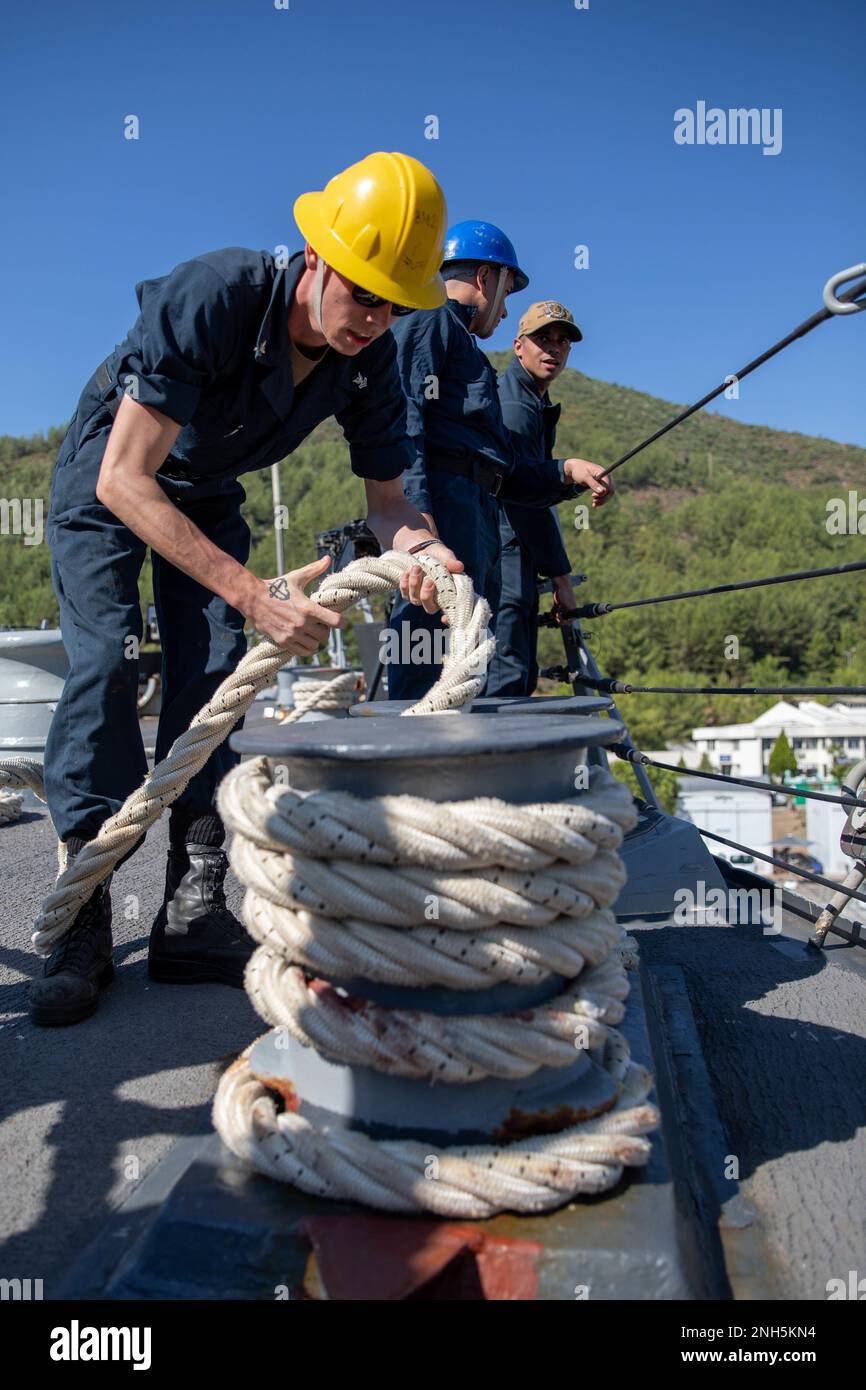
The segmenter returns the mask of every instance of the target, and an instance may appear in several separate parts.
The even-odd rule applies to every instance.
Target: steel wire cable
[[[866,294],[866,280],[861,280],[835,298],[836,308],[830,308],[827,303],[826,295],[833,282],[829,282],[825,290],[825,307],[813,314],[782,339],[734,374],[729,374],[722,383],[691,406],[686,408],[649,436],[624,454],[605,470],[603,476],[608,476],[619,467],[722,394],[734,380],[738,382],[797,340],[840,311],[839,302],[861,305]],[[854,274],[862,274],[863,265],[851,268]]]
[[[866,685],[836,686],[719,687],[715,686],[692,687],[686,686],[639,686],[610,677],[592,677],[582,672],[566,673],[572,675],[582,684],[603,693],[616,694],[648,693],[661,694],[752,695],[851,695],[866,696]],[[565,673],[564,666],[546,668],[541,674],[553,678],[558,673]]]
[[[799,796],[841,805],[851,808],[858,807],[866,808],[866,799],[859,798],[850,792],[846,795],[819,792],[775,783],[695,769],[689,769],[657,760],[636,749],[620,743],[608,745],[609,750],[625,761],[656,767],[684,776],[691,776],[722,782],[729,785],[740,785],[790,796]]]
[[[752,580],[736,582],[617,603],[589,603],[573,609],[564,611],[560,616],[564,619],[595,618],[614,611],[669,602],[684,599],[740,591],[806,579],[812,579],[866,570],[866,560],[851,562],[835,566],[799,571]]]

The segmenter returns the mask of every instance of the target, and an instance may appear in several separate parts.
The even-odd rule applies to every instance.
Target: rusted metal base
[[[574,1063],[566,1068],[542,1068],[520,1083],[492,1078],[465,1085],[430,1085],[429,1081],[384,1076],[371,1068],[342,1066],[327,1061],[316,1051],[296,1043],[277,1028],[256,1043],[250,1054],[251,1071],[262,1083],[285,1094],[288,1086],[300,1113],[320,1127],[338,1124],[363,1131],[377,1139],[415,1138],[438,1146],[478,1144],[559,1129],[607,1111],[615,1104],[616,1090],[608,1074],[584,1052],[578,1054]]]
[[[228,1154],[215,1134],[195,1142],[183,1141],[137,1190],[66,1279],[58,1297],[108,1299],[419,1299],[650,1300],[730,1298],[716,1229],[697,1231],[711,1206],[688,1185],[694,1170],[672,1172],[667,1132],[679,1119],[668,1091],[661,1097],[663,1128],[653,1136],[649,1166],[628,1172],[616,1190],[598,1198],[581,1198],[541,1217],[504,1216],[455,1228],[477,1232],[477,1240],[461,1244],[453,1223],[381,1215],[360,1207],[316,1199],[254,1173]],[[634,973],[628,1013],[623,1026],[635,1060],[656,1070],[668,1064],[651,1054],[640,981]],[[676,1047],[701,1055],[690,1016],[683,1017]],[[701,1095],[702,1112],[711,1130],[712,1094]],[[417,1262],[428,1277],[421,1285],[406,1264]],[[321,1223],[334,1217],[345,1218],[336,1232],[327,1232]],[[484,1269],[484,1250],[500,1269]]]

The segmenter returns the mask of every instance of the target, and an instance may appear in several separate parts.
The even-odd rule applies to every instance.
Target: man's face
[[[376,307],[367,307],[355,301],[352,294],[353,283],[329,266],[325,267],[322,300],[322,328],[328,343],[336,351],[347,356],[354,356],[389,329],[394,320],[390,303],[386,302]]]
[[[550,383],[558,376],[566,365],[571,345],[571,339],[563,329],[551,324],[515,340],[515,352],[527,372],[538,382]]]

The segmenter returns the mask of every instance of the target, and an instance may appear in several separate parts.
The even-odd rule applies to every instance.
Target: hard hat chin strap
[[[499,265],[497,287],[492,300],[483,318],[478,323],[475,331],[479,337],[486,338],[493,332],[499,321],[499,317],[505,296],[505,288],[509,272],[509,266]]]
[[[312,309],[315,325],[320,333],[324,336],[324,328],[322,322],[322,303],[325,263],[322,257],[318,254],[313,290]]]

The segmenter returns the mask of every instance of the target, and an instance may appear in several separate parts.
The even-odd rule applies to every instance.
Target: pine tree
[[[796,773],[798,769],[797,762],[784,730],[782,729],[771,751],[768,766],[769,776],[774,779],[783,780],[785,772]]]

